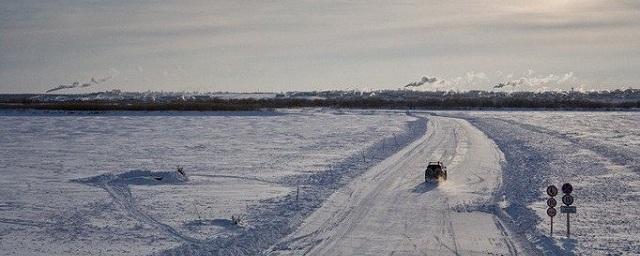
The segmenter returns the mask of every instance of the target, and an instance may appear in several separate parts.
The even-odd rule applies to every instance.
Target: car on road
[[[438,161],[432,162],[429,162],[425,171],[425,182],[427,182],[431,180],[443,178],[441,179],[445,180],[447,179],[447,171],[446,167],[442,162]]]

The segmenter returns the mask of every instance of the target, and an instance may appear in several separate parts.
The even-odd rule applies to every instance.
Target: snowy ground
[[[528,236],[528,240],[545,253],[551,255],[577,254],[582,255],[627,254],[640,254],[640,174],[640,114],[635,112],[438,112],[442,115],[464,117],[483,131],[496,142],[504,153],[507,161],[503,176],[504,184],[501,192],[505,199],[503,207],[514,222],[513,229]],[[572,239],[566,239],[566,215],[555,216],[555,239],[549,239],[549,219],[546,215],[545,188],[552,183],[558,186],[565,182],[573,183],[577,213],[571,217]]]
[[[320,209],[307,218],[300,228],[272,248],[270,254],[277,255],[486,255],[490,254],[505,255],[514,255],[525,252],[505,229],[497,217],[485,209],[486,205],[495,203],[494,193],[501,184],[501,165],[504,157],[495,144],[482,133],[464,120],[448,118],[434,117],[429,119],[427,133],[421,138],[356,179],[330,197]],[[448,164],[448,180],[444,182],[431,181],[425,184],[424,171],[428,161],[442,161]]]
[[[177,113],[142,115],[135,113],[110,113],[99,115],[80,115],[7,112],[0,116],[0,173],[0,246],[6,255],[128,255],[161,254],[250,253],[267,247],[313,210],[346,180],[380,161],[424,133],[425,120],[398,113],[359,111],[303,110],[302,111],[219,113],[215,114]],[[183,166],[187,174],[186,178],[174,171],[177,165]],[[241,226],[233,225],[231,215],[242,217]],[[299,186],[299,202],[292,201]]]
[[[416,254],[484,255],[488,254],[567,255],[640,254],[640,160],[640,115],[635,112],[520,112],[492,111],[417,113],[309,109],[274,112],[199,113],[169,112],[147,114],[114,112],[100,115],[83,115],[54,112],[0,112],[0,146],[0,249],[7,255],[250,255],[258,253],[284,255]],[[574,183],[577,212],[572,219],[572,239],[563,238],[563,216],[556,216],[555,238],[549,238],[544,189],[548,184]],[[449,180],[442,183],[424,183],[422,174],[427,160],[444,160],[449,166]],[[186,178],[174,171],[177,165],[185,166]],[[233,225],[231,216],[242,216],[241,225]]]

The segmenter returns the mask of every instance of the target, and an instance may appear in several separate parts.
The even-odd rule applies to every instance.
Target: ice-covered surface
[[[400,149],[424,132],[426,120],[392,112],[316,110],[300,110],[275,113],[260,112],[189,115],[131,115],[119,113],[101,113],[97,115],[71,115],[56,112],[54,116],[12,112],[0,116],[0,195],[0,246],[5,255],[114,255],[234,253],[249,254],[265,248],[296,225],[338,187],[361,172]],[[175,171],[177,165],[184,166],[186,177]],[[234,225],[231,216],[241,216],[240,225]]]
[[[366,172],[335,193],[295,231],[270,249],[269,254],[278,255],[510,255],[531,254],[529,250],[522,248],[487,206],[496,204],[494,193],[501,184],[501,164],[504,158],[496,145],[481,132],[464,120],[429,116],[428,130],[424,136]],[[447,164],[448,172],[446,181],[425,181],[424,172],[429,161],[441,161]]]
[[[0,111],[0,249],[7,255],[159,255],[255,254],[269,248],[273,253],[294,254],[301,251],[353,253],[376,249],[368,245],[394,244],[395,248],[379,248],[412,254],[424,251],[443,253],[514,253],[560,255],[640,254],[640,144],[640,115],[636,112],[545,112],[509,111],[435,112],[439,115],[464,118],[486,134],[495,144],[465,121],[434,117],[425,136],[426,119],[391,111],[355,111],[305,109],[274,112],[113,112],[87,113],[15,111]],[[578,213],[572,216],[572,238],[564,238],[564,216],[556,216],[555,238],[549,238],[544,189],[549,184],[559,185],[570,181],[574,186]],[[462,175],[449,174],[450,180],[440,186],[420,185],[420,165],[426,153],[429,158],[441,158]],[[501,178],[497,178],[502,157],[496,146],[505,154]],[[419,219],[435,212],[443,216],[430,218],[441,222]],[[533,253],[523,242],[531,242],[540,251]],[[233,223],[231,216],[240,216],[240,226]],[[175,171],[178,165],[183,166],[186,176]],[[386,239],[409,234],[408,238]],[[330,216],[346,216],[339,220]]]
[[[518,232],[523,233],[543,252],[550,255],[578,254],[583,255],[626,254],[640,254],[640,175],[640,114],[636,112],[530,112],[518,111],[512,112],[495,111],[491,112],[437,112],[442,115],[464,117],[482,130],[497,143],[507,159],[503,175],[503,193],[505,201],[502,205],[507,213],[515,222],[513,226]],[[555,217],[554,239],[549,238],[549,219],[546,215],[545,188],[552,183],[558,186],[565,182],[573,183],[577,212],[571,219],[572,239],[565,239],[565,216],[561,214]]]

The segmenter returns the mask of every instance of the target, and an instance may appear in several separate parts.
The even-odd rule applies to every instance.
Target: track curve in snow
[[[501,165],[504,160],[503,154],[491,140],[465,120],[431,116],[426,134],[421,138],[369,170],[336,192],[294,232],[265,252],[272,255],[473,255],[499,254],[504,255],[516,255],[520,250],[496,216],[485,211],[477,211],[495,203],[494,195],[501,183]],[[448,181],[424,183],[424,171],[428,161],[444,161],[448,167]]]

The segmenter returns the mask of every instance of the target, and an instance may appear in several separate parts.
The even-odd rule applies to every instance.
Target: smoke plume
[[[410,83],[404,86],[405,87],[417,87],[427,84],[444,83],[444,80],[441,80],[435,77],[430,77],[424,76],[418,81]]]
[[[99,84],[108,80],[112,78],[109,76],[104,78],[99,79],[91,78],[90,82],[81,83],[77,81],[72,83],[73,84],[62,84],[48,90],[44,93],[48,93],[60,90],[76,88],[78,87],[83,88],[89,87],[94,85]]]

